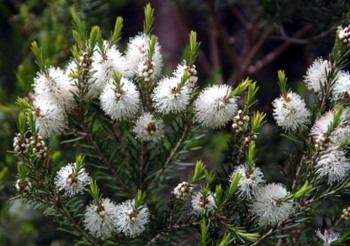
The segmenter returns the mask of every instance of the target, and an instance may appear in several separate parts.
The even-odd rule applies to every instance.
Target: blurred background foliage
[[[318,56],[325,56],[330,51],[337,25],[349,25],[350,15],[350,2],[346,0],[336,0],[332,1],[320,0],[154,0],[150,1],[155,9],[155,30],[163,49],[166,71],[171,71],[178,63],[184,51],[189,30],[194,30],[198,32],[201,48],[196,65],[199,72],[200,82],[204,84],[210,81],[220,81],[234,86],[243,78],[248,76],[258,81],[260,88],[255,108],[267,113],[268,121],[261,133],[258,142],[260,156],[257,164],[265,166],[266,176],[276,180],[281,179],[277,166],[281,171],[288,170],[286,159],[291,144],[279,137],[279,130],[273,127],[271,113],[271,101],[279,95],[276,79],[276,71],[280,69],[285,70],[292,88],[304,96],[312,103],[312,96],[305,94],[305,88],[301,81],[309,64]],[[35,0],[22,1],[18,0],[1,0],[0,5],[0,168],[0,245],[72,245],[67,236],[56,230],[54,225],[19,200],[6,201],[16,194],[14,184],[16,177],[16,164],[7,151],[12,149],[12,141],[16,131],[17,111],[16,98],[28,96],[31,89],[31,84],[38,69],[30,49],[31,42],[36,40],[47,56],[48,64],[63,67],[70,55],[70,47],[72,43],[71,28],[71,20],[68,9],[74,4],[88,25],[99,25],[104,34],[110,34],[117,16],[122,16],[124,20],[122,47],[128,39],[142,29],[143,7],[147,1],[135,0],[51,0],[47,1]],[[209,135],[204,147],[204,154],[194,157],[214,166],[220,160],[225,159],[221,152],[229,151],[226,144],[228,137],[227,129],[219,133]],[[59,139],[52,139],[50,145],[57,148],[56,160],[67,162],[58,151],[65,151],[63,147],[58,147]]]

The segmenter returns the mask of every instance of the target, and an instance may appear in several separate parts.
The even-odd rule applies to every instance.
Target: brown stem
[[[129,187],[120,180],[119,175],[116,171],[110,164],[110,163],[107,158],[102,151],[99,146],[96,142],[90,130],[85,121],[84,119],[81,125],[81,126],[81,127],[84,133],[84,136],[92,146],[99,159],[104,167],[108,169],[115,179],[116,183],[122,187],[125,191],[129,191]]]
[[[95,241],[95,239],[85,232],[81,227],[75,220],[72,216],[70,212],[68,210],[64,205],[60,204],[60,207],[63,214],[68,220],[71,225],[72,226],[79,232],[80,236],[84,237],[91,245],[96,246],[100,246],[100,244]]]
[[[194,222],[195,223],[185,224],[181,224],[170,226],[166,228],[160,232],[156,235],[150,240],[148,242],[145,246],[149,246],[156,242],[159,239],[163,236],[170,232],[178,230],[180,230],[188,228],[197,226],[199,224]]]
[[[162,169],[158,170],[158,172],[150,184],[149,188],[150,187],[151,187],[157,183],[166,169],[178,152],[183,143],[186,139],[188,134],[189,133],[191,128],[191,124],[187,124],[181,136],[177,142],[175,146],[172,150],[170,154],[164,163]]]
[[[272,234],[274,233],[275,229],[276,228],[271,228],[271,229],[259,238],[259,240],[249,246],[255,246],[259,244],[268,237]]]
[[[214,68],[220,67],[220,63],[219,54],[217,43],[217,37],[218,35],[216,29],[214,28],[214,24],[212,19],[210,19],[209,22],[210,22],[209,37],[210,56],[210,59],[212,64]]]
[[[85,238],[90,244],[95,246],[99,246],[101,245],[97,243],[93,237],[92,237],[87,233],[81,227],[75,220],[68,209],[60,202],[61,200],[58,194],[54,191],[50,192],[47,198],[45,200],[33,193],[29,195],[39,202],[46,205],[50,207],[56,207],[62,214],[67,220],[71,226],[73,226],[78,233],[79,233],[81,237]]]
[[[274,60],[282,53],[292,44],[294,44],[292,42],[287,40],[287,41],[282,44],[274,50],[267,54],[263,59],[259,60],[253,65],[249,66],[248,69],[247,73],[249,74],[253,74],[258,72],[259,71],[268,64],[270,63]],[[306,33],[311,30],[312,26],[310,25],[308,25],[303,28],[293,35],[293,38],[298,38],[302,36]]]
[[[249,21],[247,19],[238,9],[230,4],[227,4],[229,12],[241,25],[242,27],[248,31],[251,29],[252,25],[253,24]]]
[[[298,164],[294,179],[293,180],[292,185],[291,189],[292,187],[292,192],[296,187],[297,182],[297,178],[298,178],[302,168],[305,158],[305,154],[304,154],[301,159],[299,163]]]
[[[218,32],[218,34],[223,45],[223,47],[233,67],[237,67],[239,64],[239,58],[235,49],[231,46],[230,41],[229,43],[230,38],[227,33],[223,27],[220,23],[217,15],[215,11],[215,9],[214,2],[211,0],[207,0],[206,3],[207,4],[210,15],[213,21],[213,23]]]
[[[144,144],[142,141],[141,145],[140,154],[140,165],[139,170],[140,174],[138,175],[140,175],[140,179],[139,184],[140,182],[140,188],[142,189],[146,188],[143,186],[145,185],[144,182],[144,171],[145,167],[144,152]]]

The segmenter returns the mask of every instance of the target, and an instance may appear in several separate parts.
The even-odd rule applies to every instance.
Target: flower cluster
[[[117,205],[108,198],[104,198],[97,204],[90,204],[86,209],[84,216],[84,225],[87,230],[94,236],[98,238],[105,239],[110,238],[114,234],[118,233],[122,233],[127,236],[131,237],[135,237],[141,233],[146,229],[145,226],[149,221],[149,211],[147,207],[143,205],[137,208],[135,206],[135,200],[128,200],[122,203]]]
[[[348,44],[350,41],[350,26],[346,26],[346,27],[339,30],[338,31],[338,35],[339,39],[345,43],[346,44]]]
[[[344,208],[342,211],[341,218],[342,219],[347,221],[350,220],[350,207],[346,207],[348,208]]]
[[[16,186],[17,191],[20,192],[30,192],[32,188],[32,185],[28,178],[24,179],[18,179],[15,186]]]
[[[192,197],[192,202],[191,200],[193,212],[194,214],[199,216],[204,215],[209,215],[215,211],[216,207],[214,196],[212,192],[203,193],[202,191],[197,191]]]
[[[18,133],[14,138],[13,143],[13,147],[15,152],[22,154],[26,154],[28,153],[29,145],[29,139],[22,135],[23,134]]]
[[[307,88],[317,93],[321,93],[322,89],[324,89],[327,83],[327,73],[329,73],[330,69],[330,62],[321,58],[317,58],[313,63],[308,69],[306,74],[304,78]]]
[[[261,187],[257,190],[252,203],[251,207],[251,211],[257,218],[260,226],[272,225],[276,225],[281,222],[285,221],[292,213],[294,209],[293,205],[293,201],[287,198],[289,193],[283,185],[279,184],[268,184]]]
[[[248,129],[250,117],[248,115],[244,114],[244,113],[241,109],[239,110],[238,110],[236,114],[233,118],[232,127],[233,131],[237,134],[241,133],[245,133]]]
[[[172,193],[173,193],[177,199],[185,200],[185,199],[189,197],[193,189],[192,185],[185,181],[179,183],[174,189]]]
[[[268,177],[276,177],[274,172],[264,174],[259,163],[264,161],[259,134],[269,134],[272,123],[262,129],[266,114],[253,109],[258,89],[256,82],[246,79],[233,86],[215,82],[206,86],[198,82],[195,60],[199,45],[194,32],[190,33],[188,51],[174,70],[164,75],[162,51],[156,36],[152,35],[153,11],[149,5],[145,9],[144,31],[129,39],[124,50],[118,42],[122,23],[117,19],[115,30],[108,40],[103,40],[101,31],[96,25],[88,32],[84,23],[72,12],[76,28],[74,32],[75,45],[72,49],[72,57],[63,68],[48,66],[37,49],[32,47],[41,68],[34,79],[32,96],[28,99],[18,99],[24,110],[19,116],[19,132],[13,139],[14,154],[18,161],[18,179],[15,186],[21,196],[54,215],[61,224],[73,223],[72,230],[80,235],[85,244],[99,245],[130,242],[136,245],[163,244],[162,237],[170,235],[174,230],[185,231],[197,226],[202,242],[221,245],[234,244],[258,244],[272,235],[300,230],[306,225],[300,216],[310,216],[324,200],[339,194],[348,188],[350,167],[347,147],[350,137],[350,73],[342,70],[345,50],[335,50],[329,59],[317,58],[308,69],[304,78],[306,88],[314,92],[307,95],[317,100],[306,100],[288,88],[284,72],[277,73],[281,94],[272,103],[272,115],[276,123],[284,132],[290,157],[281,157],[288,179],[284,184],[268,182]],[[213,130],[226,127],[227,131],[218,140],[222,142],[229,136],[223,165],[207,166],[202,161],[195,161],[192,173],[186,168],[192,165],[190,152],[205,144],[202,138],[214,134]],[[336,49],[344,49],[349,41],[348,27],[338,32]],[[323,234],[318,230],[317,235],[327,246],[338,239],[338,235],[325,230]],[[69,156],[76,150],[82,153],[75,161],[62,166],[66,160],[62,154]],[[165,196],[168,180],[184,180]],[[345,209],[340,217],[342,222],[349,220],[349,209]],[[62,152],[60,144],[73,144],[74,148]],[[86,206],[88,194],[92,201]],[[177,175],[188,174],[186,178]],[[254,231],[260,229],[261,235]],[[293,236],[293,242],[299,238]]]
[[[263,173],[261,172],[260,168],[254,166],[254,165],[250,167],[243,166],[245,165],[241,165],[237,167],[236,167],[234,171],[231,176],[231,182],[233,177],[237,174],[241,175],[240,176],[240,179],[238,185],[238,196],[244,198],[251,199],[255,194],[258,189],[265,182]]]
[[[89,176],[86,171],[84,167],[78,167],[76,163],[70,163],[60,169],[57,173],[57,175],[55,178],[55,184],[56,188],[59,192],[63,191],[66,196],[73,196],[75,195],[83,192],[85,187],[89,182]]]
[[[274,110],[273,115],[276,121],[277,125],[281,127],[285,130],[294,132],[298,129],[303,129],[309,121],[310,115],[311,115],[310,111],[306,108],[306,104],[300,97],[300,96],[292,92],[290,92],[285,95],[279,98],[274,100],[273,104]]]
[[[231,120],[237,111],[237,105],[236,98],[232,94],[232,87],[225,85],[214,85],[202,91],[198,98],[195,102],[195,117],[196,121],[200,123],[205,127],[214,128],[218,128],[224,126],[227,122]]]

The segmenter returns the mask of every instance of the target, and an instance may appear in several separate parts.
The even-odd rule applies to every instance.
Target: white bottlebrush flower
[[[160,119],[155,118],[152,114],[148,113],[144,113],[144,114],[140,116],[138,120],[136,122],[133,131],[136,135],[136,137],[142,141],[152,141],[157,142],[161,140],[162,137],[163,139],[164,133],[164,128],[163,121]]]
[[[33,88],[35,96],[42,98],[47,98],[52,101],[59,105],[60,107],[66,109],[64,110],[70,111],[75,105],[73,93],[77,91],[77,87],[75,86],[73,81],[67,73],[62,70],[58,68],[50,67],[47,72],[47,74],[41,73],[43,72],[38,73],[34,80]]]
[[[338,181],[348,176],[350,167],[350,164],[345,155],[345,152],[341,150],[333,149],[332,150],[328,150],[322,153],[318,159],[315,168],[316,166],[316,173],[320,175],[320,176],[324,176],[328,178],[328,183],[330,184],[334,182]]]
[[[109,198],[101,199],[100,204],[96,205],[97,204],[90,204],[86,209],[84,214],[84,218],[83,222],[86,230],[92,235],[97,238],[105,239],[110,238],[113,234],[117,232],[116,227],[116,223],[115,216],[117,212],[117,207]]]
[[[258,189],[256,193],[252,204],[250,210],[255,216],[258,220],[259,226],[275,225],[286,220],[290,215],[293,211],[293,202],[289,200],[284,200],[290,193],[280,184],[268,184]]]
[[[185,181],[179,183],[174,189],[172,193],[173,193],[177,199],[185,200],[185,199],[189,197],[192,192],[193,188],[192,185]]]
[[[163,65],[162,56],[160,52],[160,46],[158,42],[156,42],[155,47],[154,53],[151,61],[148,61],[148,53],[150,41],[150,37],[145,34],[140,34],[130,39],[128,44],[125,56],[126,75],[130,77],[137,75],[141,75],[141,77],[151,77],[152,79],[159,76],[161,74],[161,70]],[[148,74],[142,74],[146,72]]]
[[[231,95],[232,89],[229,85],[214,85],[210,87],[203,90],[198,97],[195,102],[195,118],[197,122],[201,123],[204,127],[217,128],[224,126],[235,114],[237,110],[237,105],[236,98]]]
[[[273,113],[274,118],[278,126],[282,127],[285,131],[296,131],[296,130],[304,127],[309,121],[310,115],[311,115],[310,111],[306,107],[304,100],[297,94],[292,92],[290,92],[285,95],[281,96],[281,97],[274,100],[272,104],[274,108]]]
[[[204,195],[201,191],[197,191],[192,197],[192,202],[191,200],[193,212],[196,215],[200,216],[204,215],[208,215],[212,214],[215,210],[216,209],[216,205],[214,197],[212,192],[208,191],[207,194]]]
[[[332,231],[324,230],[324,231],[323,235],[320,230],[317,230],[316,233],[317,237],[323,241],[325,243],[322,245],[326,246],[330,246],[332,242],[333,242],[337,241],[340,235],[339,233],[336,233]]]
[[[79,168],[79,171],[76,163],[69,163],[58,171],[54,181],[55,183],[56,188],[59,192],[63,191],[65,196],[71,197],[84,191],[86,185],[88,185],[89,181],[89,176],[85,169],[86,168]]]
[[[189,77],[188,78],[186,82],[189,88],[193,88],[198,80],[196,67],[193,63],[191,66],[186,65],[186,61],[184,61],[180,64],[179,64],[173,74],[174,76],[181,79],[186,71],[187,72]]]
[[[332,95],[334,100],[339,100],[345,98],[349,98],[350,94],[350,76],[349,72],[345,72],[343,71],[341,72],[340,72],[335,83],[332,91]]]
[[[350,111],[348,108],[344,108],[340,117],[339,123],[337,127],[331,132],[329,137],[330,143],[334,145],[338,145],[345,141],[346,139],[350,137],[350,125],[349,123]],[[335,113],[335,111],[329,111],[323,115],[317,120],[316,121],[312,128],[310,133],[316,141],[316,139],[321,139],[328,131],[330,126],[333,121]]]
[[[35,116],[36,122],[36,126],[38,130],[39,135],[45,138],[50,137],[54,134],[63,132],[66,126],[66,116],[64,111],[59,105],[52,101],[48,98],[44,97],[37,97],[33,102],[34,109],[33,110]]]
[[[304,78],[307,88],[316,92],[317,93],[321,92],[322,87],[326,86],[327,78],[327,73],[330,69],[330,62],[321,58],[317,58],[313,63],[308,69],[305,77]]]
[[[109,46],[108,42],[104,41],[105,50],[101,51],[99,48],[95,50],[92,57],[92,61],[91,68],[93,72],[90,80],[89,81],[89,88],[87,96],[91,98],[95,98],[99,97],[101,93],[107,82],[113,79],[114,73],[117,72],[124,76],[125,72],[125,59],[122,55],[117,49],[116,45]]]
[[[254,195],[258,188],[260,188],[263,183],[265,182],[263,173],[261,172],[260,168],[254,166],[250,168],[248,168],[243,165],[239,165],[241,166],[236,167],[231,176],[231,181],[236,174],[240,174],[240,179],[238,183],[238,196],[244,198],[251,199]]]
[[[101,106],[104,112],[108,115],[114,120],[121,120],[128,119],[134,117],[137,113],[139,109],[140,103],[140,96],[139,92],[134,84],[128,79],[124,77],[121,77],[120,85],[118,87],[113,79],[109,80],[102,93],[100,97]]]
[[[116,226],[117,230],[127,236],[132,237],[136,236],[140,234],[145,230],[145,226],[149,221],[150,214],[147,206],[143,205],[136,209],[134,200],[129,200],[117,205],[116,214],[115,213],[116,219]]]
[[[155,106],[158,111],[162,113],[176,113],[181,112],[185,110],[189,102],[190,96],[190,90],[187,85],[180,86],[180,82],[181,78],[173,77],[169,78],[165,78],[159,81],[158,85],[154,90],[154,94],[153,99]]]

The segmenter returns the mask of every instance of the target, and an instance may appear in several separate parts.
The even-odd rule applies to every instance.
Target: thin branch
[[[228,9],[230,14],[240,23],[243,28],[249,31],[251,29],[252,25],[253,24],[249,21],[247,19],[238,9],[230,4],[227,4]]]
[[[274,233],[276,227],[274,228],[272,228],[267,232],[259,238],[259,240],[249,246],[255,246],[259,244],[268,237],[272,234]]]
[[[213,21],[214,25],[218,32],[221,42],[222,40],[223,47],[231,63],[235,67],[239,65],[239,58],[237,53],[235,49],[233,48],[229,42],[230,38],[223,27],[220,23],[217,15],[215,11],[215,8],[214,3],[212,0],[208,0],[206,1],[209,11],[209,13]]]
[[[296,188],[297,180],[298,177],[299,179],[299,175],[301,171],[305,158],[305,154],[304,154],[301,159],[299,163],[298,164],[296,172],[292,183],[292,188],[291,186],[292,191]]]
[[[140,188],[142,189],[146,188],[144,186],[144,175],[145,163],[144,156],[145,148],[143,140],[141,143],[140,155],[140,159],[139,176],[140,174],[139,180]]]
[[[185,224],[181,224],[170,226],[166,228],[160,232],[151,239],[148,242],[145,246],[149,246],[156,242],[158,240],[163,236],[173,231],[186,229],[192,227],[194,227],[198,225],[198,223],[194,222],[195,223]]]
[[[287,41],[286,41],[274,50],[267,54],[263,59],[259,60],[253,65],[249,66],[248,69],[247,73],[250,75],[251,74],[253,74],[259,71],[268,64],[272,62],[274,60],[282,53],[292,44],[294,43]],[[306,33],[312,29],[312,25],[308,25],[303,28],[293,35],[293,38],[298,38],[302,36]]]
[[[164,163],[162,169],[158,170],[158,171],[156,175],[150,184],[150,187],[158,182],[164,172],[168,166],[172,161],[175,156],[177,155],[178,151],[186,139],[191,128],[191,124],[186,124],[185,128],[181,136],[177,142],[175,146],[172,150],[170,154]]]
[[[75,220],[72,216],[71,214],[65,206],[61,203],[60,204],[61,211],[63,214],[68,220],[73,227],[79,232],[80,236],[84,237],[91,245],[96,246],[100,246],[100,244],[95,241],[95,239],[85,232],[81,227]]]
[[[218,37],[217,31],[214,27],[214,24],[212,20],[210,20],[209,39],[210,54],[210,58],[211,62],[214,67],[215,68],[220,67],[219,51],[217,43],[217,35]]]
[[[116,171],[110,164],[110,163],[105,155],[95,140],[86,122],[83,120],[81,127],[84,133],[83,135],[89,142],[92,146],[99,159],[100,160],[102,165],[107,168],[115,178],[116,183],[122,187],[125,191],[129,191],[129,187],[120,180],[119,175]]]
[[[263,47],[269,39],[274,29],[272,28],[270,28],[263,33],[263,34],[253,46],[248,48],[248,44],[246,47],[247,47],[247,54],[242,54],[242,57],[244,57],[242,65],[240,65],[239,73],[238,75],[234,73],[231,78],[230,81],[234,81],[239,78],[247,72],[247,69],[252,60],[257,54],[260,50],[262,46]]]

